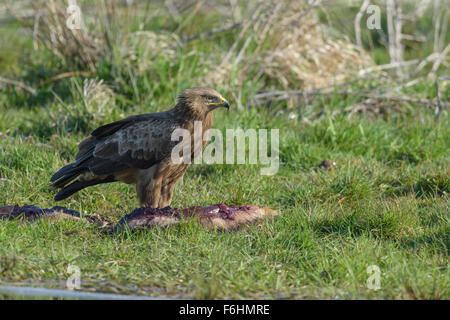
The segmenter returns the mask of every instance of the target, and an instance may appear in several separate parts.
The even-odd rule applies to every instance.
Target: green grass
[[[348,119],[343,116],[323,117],[310,123],[288,119],[285,112],[287,105],[282,102],[266,107],[251,105],[250,99],[261,84],[248,79],[240,88],[225,84],[219,90],[236,106],[232,93],[242,88],[243,110],[216,111],[214,127],[225,132],[226,128],[280,128],[280,170],[275,176],[260,176],[258,165],[193,165],[176,189],[172,206],[183,207],[224,202],[229,205],[254,204],[271,207],[282,213],[278,219],[228,233],[205,230],[196,223],[185,223],[168,228],[107,235],[83,221],[40,221],[26,225],[16,221],[1,221],[0,226],[0,284],[33,284],[58,287],[68,278],[67,268],[69,264],[80,267],[83,288],[108,292],[134,293],[130,286],[146,288],[144,293],[159,296],[206,298],[450,299],[450,273],[448,267],[450,236],[449,212],[450,174],[450,125],[447,111],[437,120],[432,111],[421,105],[406,106],[385,117],[369,117],[364,114]],[[55,192],[49,185],[50,175],[73,159],[78,142],[99,125],[133,114],[168,109],[181,89],[198,85],[195,75],[202,74],[201,55],[217,49],[208,41],[198,41],[178,50],[173,61],[159,56],[150,70],[138,75],[115,74],[106,65],[101,77],[113,88],[116,95],[114,104],[101,112],[93,101],[84,101],[80,94],[82,78],[66,79],[41,87],[35,97],[12,87],[0,88],[0,204],[33,204],[43,207],[52,207]],[[13,75],[33,85],[66,69],[46,51],[33,52],[30,40],[16,40],[17,25],[8,24],[1,35],[0,70],[3,75]],[[100,214],[115,222],[138,205],[133,187],[121,183],[88,188],[59,204],[83,212]],[[356,96],[334,96],[317,102],[317,108],[324,106],[329,113],[346,108],[360,98]],[[381,272],[381,290],[367,289],[367,266],[378,265]],[[404,92],[432,99],[434,83],[422,82]],[[338,166],[328,171],[317,169],[317,165],[324,159],[336,161]],[[214,40],[217,46],[228,47],[231,35],[227,34]],[[300,115],[306,105],[300,104],[297,110]],[[197,53],[188,54],[194,47]],[[448,89],[442,96],[448,98]]]

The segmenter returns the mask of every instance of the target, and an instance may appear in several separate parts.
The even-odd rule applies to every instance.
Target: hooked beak
[[[228,109],[229,110],[230,109],[230,105],[228,101],[224,100],[223,99],[222,106]]]
[[[220,101],[208,104],[213,108],[211,109],[213,109],[221,107],[224,107],[228,109],[228,110],[230,109],[230,105],[228,101],[222,98],[221,97]]]

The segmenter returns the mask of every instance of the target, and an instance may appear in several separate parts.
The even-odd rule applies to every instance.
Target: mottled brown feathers
[[[165,112],[152,113],[132,116],[100,127],[93,131],[91,135],[79,144],[77,154],[74,162],[60,169],[51,179],[53,186],[61,189],[54,199],[61,200],[86,187],[98,184],[119,181],[129,184],[135,184],[140,204],[155,207],[168,206],[171,201],[175,184],[183,176],[189,165],[185,164],[174,164],[171,160],[171,152],[174,146],[180,142],[171,140],[173,131],[179,128],[188,129],[193,137],[194,121],[202,121],[203,133],[212,127],[213,119],[212,110],[220,106],[229,107],[228,102],[215,90],[207,88],[192,88],[182,92],[175,107]]]

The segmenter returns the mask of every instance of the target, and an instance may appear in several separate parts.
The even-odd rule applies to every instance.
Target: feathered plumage
[[[171,159],[172,148],[180,142],[171,140],[173,131],[178,128],[188,129],[193,136],[194,121],[201,121],[203,132],[211,128],[213,121],[212,111],[219,107],[229,108],[229,104],[217,91],[207,88],[194,88],[185,90],[179,97],[177,104],[173,109],[163,112],[138,115],[129,117],[100,127],[93,131],[90,136],[79,144],[76,158],[74,162],[62,168],[52,176],[51,181],[53,186],[61,189],[55,197],[56,201],[64,199],[86,187],[104,183],[119,181],[129,184],[136,184],[136,189],[140,204],[153,207],[165,207],[170,205],[175,184],[183,176],[189,165],[184,163],[178,164],[173,163]],[[191,138],[191,153],[192,160],[194,155],[194,142]],[[202,149],[206,143],[202,142]]]

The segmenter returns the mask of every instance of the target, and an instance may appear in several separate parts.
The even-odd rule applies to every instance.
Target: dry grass
[[[220,67],[207,78],[204,82],[222,83],[228,79],[233,70],[238,70],[237,75],[238,83],[242,83],[249,77],[264,77],[269,81],[279,82],[286,89],[290,88],[293,82],[297,85],[300,80],[304,89],[309,90],[323,87],[338,83],[351,76],[355,76],[360,69],[374,64],[369,55],[347,40],[331,38],[326,31],[326,26],[320,23],[316,12],[302,2],[284,1],[261,2],[254,13],[242,26],[239,36],[234,46],[222,60]],[[252,40],[256,42],[256,48],[249,51],[249,45]]]
[[[93,4],[83,0],[78,2],[82,10],[81,29],[72,29],[67,27],[67,21],[70,16],[67,12],[67,5],[65,1],[57,0],[38,0],[32,2],[32,19],[21,19],[17,8],[13,7],[9,10],[33,33],[34,47],[37,51],[43,46],[52,52],[70,69],[89,71],[95,74],[98,70],[100,62],[105,61],[114,63],[118,57],[123,63],[137,65],[141,71],[151,64],[152,57],[158,54],[173,54],[174,50],[169,47],[178,40],[174,34],[159,34],[149,31],[135,31],[134,24],[139,24],[141,18],[149,16],[136,6],[120,6],[119,2],[101,0]]]
[[[110,47],[107,33],[102,33],[89,31],[83,23],[80,29],[71,29],[67,27],[66,22],[69,17],[66,11],[66,7],[61,1],[51,0],[49,1],[40,0],[33,1],[32,5],[34,10],[33,15],[34,19],[33,24],[28,26],[33,29],[33,33],[35,48],[42,45],[51,51],[69,66],[78,68],[84,70],[97,71],[97,62],[110,52]],[[109,14],[104,15],[105,19],[109,17]],[[111,10],[114,10],[114,6],[110,6]]]
[[[173,59],[175,55],[175,48],[174,44],[179,43],[179,38],[175,33],[146,31],[139,31],[137,32],[131,33],[125,37],[125,45],[121,48],[120,52],[123,59],[128,65],[133,65],[139,74],[151,68],[155,57],[159,55],[164,55],[169,59]]]
[[[204,62],[207,73],[199,82],[223,85],[232,82],[238,86],[249,78],[258,79],[264,78],[265,82],[276,83],[286,89],[297,86],[300,82],[305,90],[329,86],[355,75],[359,69],[374,65],[369,56],[347,40],[330,38],[325,25],[320,23],[316,12],[304,1],[255,1],[249,8],[236,32],[235,42],[227,52],[219,51]],[[103,60],[114,62],[114,56],[119,57],[124,64],[133,67],[137,74],[149,69],[157,55],[164,55],[170,59],[174,57],[176,46],[180,44],[180,33],[158,32],[130,28],[130,22],[138,22],[143,9],[137,6],[129,6],[120,7],[116,1],[106,2],[101,0],[94,7],[84,6],[83,12],[93,12],[92,17],[83,13],[84,22],[80,30],[66,28],[67,15],[65,3],[61,0],[33,1],[33,21],[27,25],[32,30],[35,41],[35,47],[43,46],[50,50],[70,67],[80,70],[88,70],[94,73],[98,71],[99,62]],[[193,6],[188,6],[187,19],[191,19],[210,7],[200,2]],[[169,9],[151,13],[157,16],[167,16]],[[228,10],[219,10],[225,20],[230,19]]]
[[[99,121],[104,118],[108,110],[115,107],[115,95],[113,90],[108,86],[104,84],[103,80],[93,79],[85,79],[83,85],[82,98],[91,114],[93,114]]]

